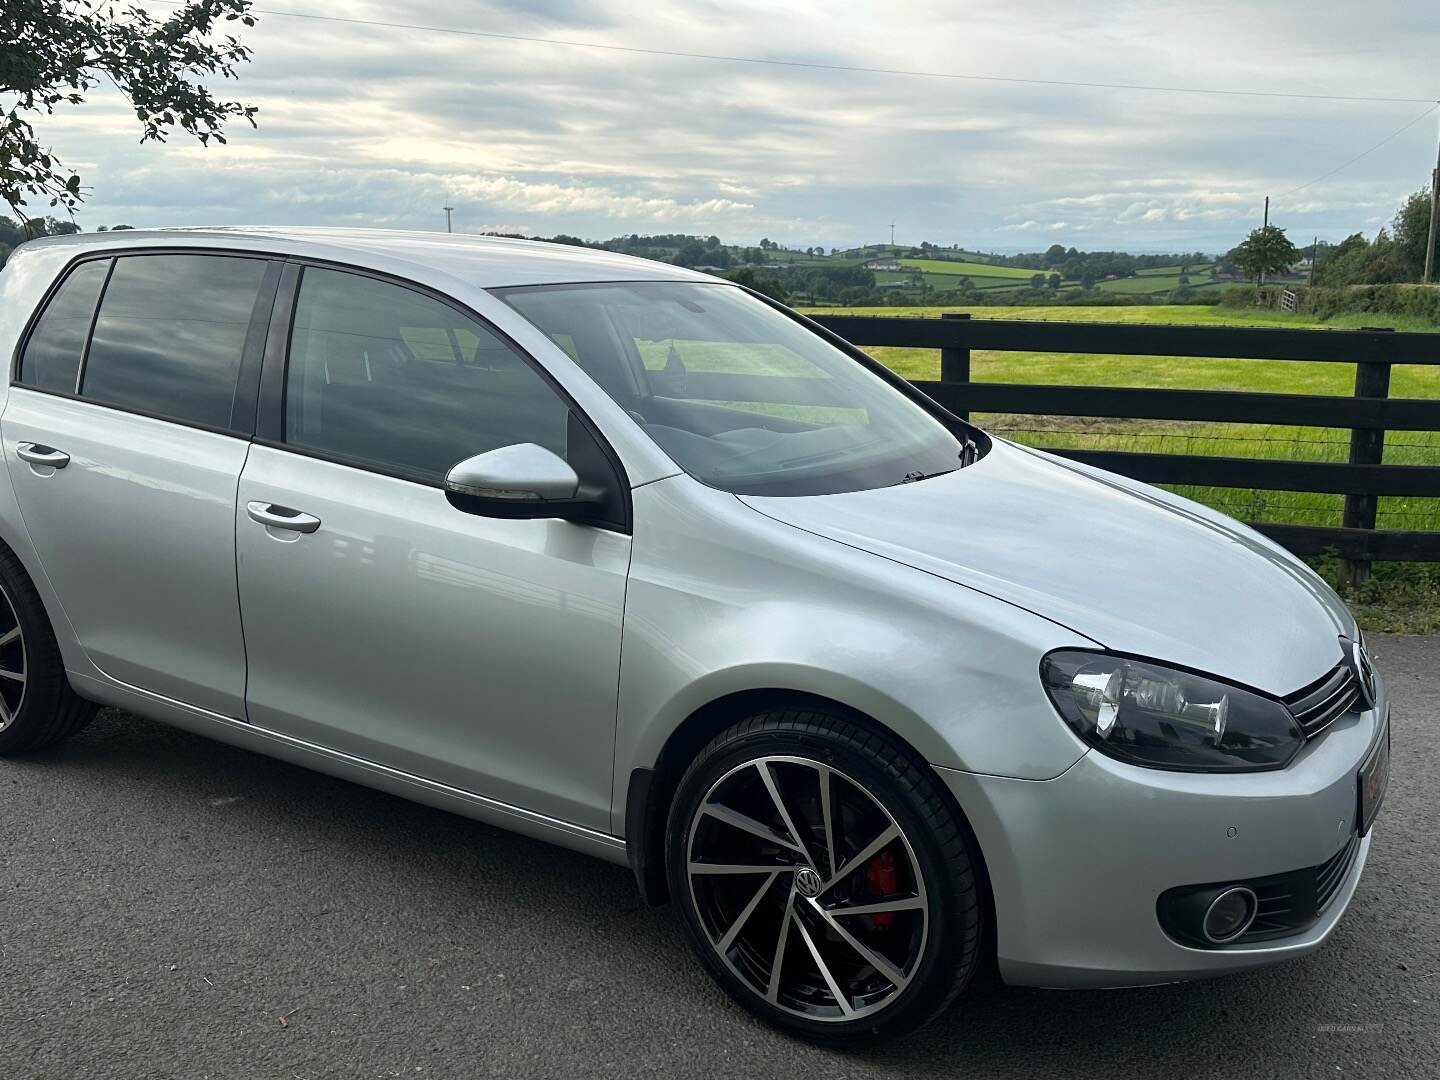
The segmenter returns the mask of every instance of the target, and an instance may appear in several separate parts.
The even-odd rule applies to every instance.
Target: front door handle
[[[31,442],[19,442],[16,449],[17,455],[23,460],[34,465],[48,466],[57,469],[64,468],[70,462],[70,456],[64,452],[44,445]]]
[[[322,521],[317,517],[285,507],[262,501],[248,501],[247,506],[248,516],[253,520],[268,527],[304,533],[314,533],[319,527]]]

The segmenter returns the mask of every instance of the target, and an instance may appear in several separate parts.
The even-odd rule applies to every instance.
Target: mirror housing
[[[584,490],[575,470],[555,453],[534,443],[521,443],[498,448],[463,460],[450,469],[444,483],[447,500],[459,510],[480,516],[514,519],[555,518],[574,520],[595,516],[602,500],[600,494]]]

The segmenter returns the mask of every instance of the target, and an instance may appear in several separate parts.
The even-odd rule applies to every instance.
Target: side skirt
[[[629,865],[623,839],[430,780],[212,712],[123,683],[71,672],[68,676],[76,692],[90,700],[126,710],[209,738],[325,773],[603,859],[622,866]]]

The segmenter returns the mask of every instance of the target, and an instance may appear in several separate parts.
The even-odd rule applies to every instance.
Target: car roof
[[[170,246],[220,247],[292,255],[401,271],[408,265],[439,271],[481,288],[528,285],[627,280],[682,280],[715,282],[715,278],[676,266],[601,250],[534,240],[400,230],[303,227],[210,227],[77,233],[30,242],[48,246],[116,248]]]

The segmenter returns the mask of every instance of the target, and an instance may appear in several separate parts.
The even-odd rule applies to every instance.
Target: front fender
[[[1013,605],[878,556],[791,528],[751,510],[738,499],[681,475],[635,490],[635,541],[626,603],[616,744],[614,824],[623,828],[625,795],[632,769],[654,767],[669,737],[699,709],[733,694],[758,691],[800,692],[832,700],[864,714],[897,734],[933,765],[1036,780],[1057,776],[1079,759],[1086,747],[1059,720],[1038,681],[1039,660],[1051,648],[1095,646],[1087,638]]]

